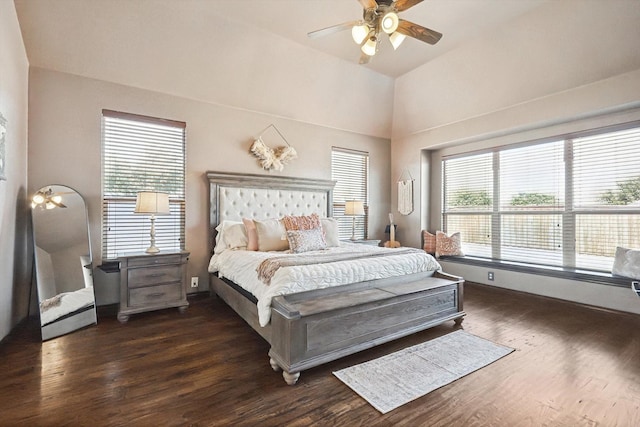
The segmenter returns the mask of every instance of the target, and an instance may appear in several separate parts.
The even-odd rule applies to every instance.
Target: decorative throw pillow
[[[436,235],[432,234],[425,230],[423,230],[423,250],[428,253],[432,255],[436,254]]]
[[[248,241],[247,246],[247,250],[252,251],[258,251],[258,237],[255,222],[251,219],[243,218],[242,222],[243,222],[247,236]]]
[[[459,232],[454,233],[450,236],[447,236],[444,232],[440,231],[436,231],[436,249],[435,254],[437,259],[442,256],[464,256],[461,247],[461,236]]]
[[[320,219],[317,214],[314,214],[306,216],[285,216],[282,220],[286,230],[307,230],[321,227]]]
[[[276,219],[262,221],[254,220],[256,228],[258,244],[258,251],[283,251],[289,249],[289,244],[286,235],[286,231],[282,222]]]
[[[248,239],[246,231],[246,228],[243,223],[237,223],[225,228],[224,239],[227,249],[246,249],[248,243]]]
[[[640,250],[634,250],[621,247],[617,247],[616,250],[612,272],[613,275],[621,276],[630,278],[640,280]]]
[[[339,242],[338,223],[335,218],[321,218],[321,225],[323,230],[326,243],[328,247],[334,247],[339,246]]]
[[[298,253],[326,249],[327,246],[321,228],[314,228],[307,230],[293,230],[287,231],[287,237],[292,253]]]
[[[225,220],[216,227],[215,229],[217,232],[215,240],[214,254],[218,254],[229,248],[226,239],[226,235],[228,230],[234,226],[238,225],[242,226],[242,222]]]

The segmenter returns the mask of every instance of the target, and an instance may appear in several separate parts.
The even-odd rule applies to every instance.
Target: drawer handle
[[[165,295],[163,294],[165,293],[157,292],[159,293],[154,293],[148,294],[148,298],[159,298]]]
[[[147,277],[155,278],[156,277],[161,277],[165,274],[163,273],[155,273],[151,274],[148,274]]]

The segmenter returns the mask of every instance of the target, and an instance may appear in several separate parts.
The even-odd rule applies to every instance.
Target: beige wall
[[[27,315],[31,264],[27,241],[27,218],[28,211],[26,201],[27,169],[27,117],[28,63],[13,2],[0,0],[0,111],[7,121],[6,148],[6,181],[0,181],[0,339],[4,338],[15,325]]]
[[[529,13],[496,32],[480,38],[473,44],[463,46],[398,79],[396,83],[392,145],[392,180],[408,167],[414,177],[420,176],[415,193],[417,210],[411,215],[398,218],[399,228],[410,232],[402,243],[419,247],[421,229],[440,230],[441,155],[525,141],[566,132],[640,119],[640,24],[640,3],[636,1],[590,2],[567,0],[548,4]],[[496,280],[490,284],[627,311],[640,312],[640,305],[630,290],[517,273],[496,274]],[[445,268],[452,273],[462,275],[473,281],[486,283],[487,269],[445,262]],[[396,203],[395,190],[391,200]]]
[[[47,184],[63,184],[74,188],[84,196],[88,204],[92,249],[98,265],[100,261],[101,185],[101,110],[107,109],[183,121],[187,123],[186,226],[186,248],[192,252],[189,265],[189,276],[200,276],[201,290],[206,290],[208,255],[207,241],[208,215],[208,190],[205,172],[209,170],[266,174],[247,150],[255,137],[273,122],[296,149],[299,157],[285,168],[281,175],[300,177],[330,179],[331,146],[338,146],[370,152],[371,168],[371,213],[370,232],[374,237],[382,238],[389,206],[390,186],[389,164],[390,140],[348,132],[226,106],[203,102],[33,67],[30,72],[29,119],[29,190],[33,191]],[[273,146],[283,144],[276,137],[270,140]]]
[[[361,66],[355,61],[346,61],[333,57],[280,36],[223,16],[206,0],[185,0],[89,1],[63,0],[49,1],[15,0],[32,66],[119,83],[138,88],[260,113],[264,112],[304,123],[388,138],[391,134],[393,79]]]

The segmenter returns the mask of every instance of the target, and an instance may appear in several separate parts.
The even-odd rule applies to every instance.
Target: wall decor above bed
[[[274,170],[281,171],[284,169],[284,165],[297,158],[297,152],[288,142],[274,124],[270,124],[267,128],[265,128],[255,140],[250,148],[250,152],[259,159],[259,163],[262,168],[269,171]],[[270,129],[274,129],[286,144],[286,146],[277,147],[275,150],[266,145],[262,139],[263,135]]]

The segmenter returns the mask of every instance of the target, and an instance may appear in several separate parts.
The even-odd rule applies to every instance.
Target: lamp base
[[[154,254],[160,252],[160,249],[155,246],[149,246],[151,247],[147,248],[145,252],[150,254]]]
[[[400,242],[399,241],[391,240],[384,243],[384,247],[389,248],[400,248],[401,246]]]

